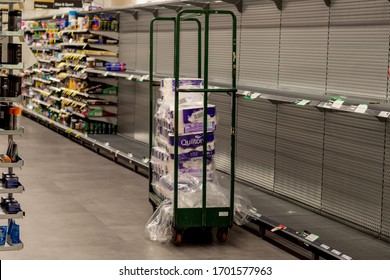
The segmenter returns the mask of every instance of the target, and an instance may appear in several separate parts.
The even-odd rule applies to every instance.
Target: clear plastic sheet
[[[159,206],[153,214],[147,223],[145,229],[145,231],[149,239],[153,241],[164,242],[171,241],[173,234],[172,224],[173,216],[173,206],[170,200],[164,200]]]
[[[146,224],[145,231],[149,239],[153,241],[163,242],[167,242],[171,240],[173,235],[172,220],[173,222],[173,205],[170,199],[165,199],[156,210]],[[242,195],[236,194],[234,201],[234,215],[233,219],[235,224],[241,226],[249,223],[251,219],[259,215],[256,208],[252,207],[250,200]],[[186,205],[186,207],[201,207],[201,197],[196,197],[202,193],[198,191],[200,190],[190,189],[188,185],[184,193],[184,189],[181,190],[184,194],[178,203]],[[226,190],[224,190],[218,186],[214,186],[217,189],[213,189],[211,199],[208,203],[221,205],[222,204],[229,205],[229,201],[226,195]],[[194,187],[194,182],[191,183]],[[174,192],[170,192],[171,195]]]
[[[236,193],[234,199],[234,215],[233,219],[234,223],[240,226],[244,225],[250,222],[251,219],[256,216],[257,212],[257,209],[253,207],[248,197],[240,195]]]

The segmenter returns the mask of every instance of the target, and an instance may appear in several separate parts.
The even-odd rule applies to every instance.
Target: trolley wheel
[[[229,229],[223,228],[218,228],[217,235],[217,240],[220,242],[225,242],[227,240],[228,230]]]
[[[183,231],[179,230],[175,230],[173,238],[173,242],[175,246],[180,246],[182,242],[183,235]]]

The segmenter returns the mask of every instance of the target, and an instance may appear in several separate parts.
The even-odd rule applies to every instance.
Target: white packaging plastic
[[[173,206],[170,200],[164,200],[159,206],[153,214],[147,223],[145,228],[145,232],[149,239],[153,241],[164,242],[171,241],[173,233],[172,227],[173,213]]]

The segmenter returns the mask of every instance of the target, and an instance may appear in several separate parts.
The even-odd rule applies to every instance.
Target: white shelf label
[[[258,98],[261,94],[262,93],[255,92],[253,94],[252,92],[251,98],[254,99]]]
[[[352,257],[351,257],[347,255],[343,254],[341,257],[347,260],[352,260]]]
[[[331,252],[337,255],[341,255],[341,252],[337,251],[336,249],[332,249]]]
[[[305,239],[309,241],[313,242],[319,238],[319,236],[315,234],[312,234],[308,235]]]
[[[330,248],[330,247],[324,244],[321,244],[320,247],[325,248],[323,249],[329,250]]]
[[[134,77],[134,75],[130,75],[125,79],[130,80],[132,80]]]
[[[388,118],[390,116],[390,112],[385,111],[381,111],[378,116],[381,117]]]
[[[332,108],[339,109],[340,109],[342,105],[344,102],[344,100],[339,100],[341,99],[334,101],[332,105]]]
[[[246,99],[248,99],[252,100],[258,98],[261,94],[257,92],[245,91],[244,90],[243,95],[244,95]]]
[[[331,108],[333,104],[333,102],[327,102],[321,107],[326,108]]]
[[[311,102],[311,100],[308,100],[304,99],[300,101],[295,105],[300,106],[304,106]]]
[[[361,105],[358,105],[355,111],[357,113],[365,113],[368,108],[368,105],[364,104],[359,104]]]

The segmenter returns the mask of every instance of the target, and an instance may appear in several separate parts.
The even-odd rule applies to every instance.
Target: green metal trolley
[[[176,17],[157,17],[152,20],[150,24],[150,66],[149,70],[150,80],[150,102],[149,145],[149,158],[151,159],[153,143],[153,131],[154,127],[153,118],[154,105],[153,76],[153,55],[154,23],[158,21],[172,21],[174,25],[174,77],[175,81],[174,128],[174,166],[173,211],[173,228],[174,230],[173,241],[176,245],[181,245],[184,230],[192,228],[218,228],[217,235],[217,240],[222,242],[226,241],[229,229],[233,225],[234,203],[235,165],[236,127],[236,99],[237,95],[236,78],[236,17],[234,13],[230,11],[218,10],[181,10]],[[179,162],[178,157],[178,142],[179,134],[178,130],[179,108],[179,98],[180,94],[185,92],[204,93],[203,103],[203,112],[206,112],[208,107],[208,93],[227,93],[231,100],[231,135],[230,166],[230,192],[229,205],[226,207],[207,207],[207,141],[203,141],[202,200],[202,204],[200,208],[178,208],[178,182],[179,171],[178,166]],[[211,15],[230,15],[232,19],[232,57],[231,88],[209,88],[209,41],[210,19]],[[202,27],[200,21],[195,17],[204,16],[204,57],[203,76],[204,88],[183,89],[179,88],[180,70],[180,41],[181,25],[182,21],[193,21],[197,23],[198,29],[198,78],[201,78],[202,66],[201,47]],[[154,191],[152,184],[152,179],[153,173],[151,161],[149,161],[149,200],[155,210],[162,200]],[[203,139],[206,139],[207,132],[208,114],[203,113]]]

